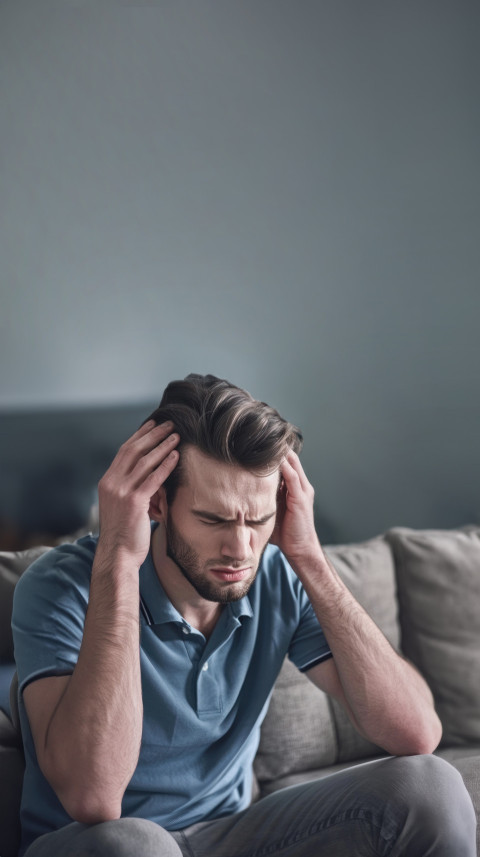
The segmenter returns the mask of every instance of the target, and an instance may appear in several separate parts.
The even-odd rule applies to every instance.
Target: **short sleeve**
[[[299,617],[299,622],[290,644],[288,656],[301,672],[305,672],[325,660],[333,656],[323,631],[301,582],[297,578],[295,588],[298,601]]]
[[[18,675],[20,692],[32,681],[38,678],[53,675],[64,675],[72,673],[77,662],[82,639],[90,585],[91,568],[95,550],[95,540],[91,537],[87,537],[74,544],[63,545],[48,552],[33,563],[20,579],[15,589],[12,622],[15,661]]]
[[[322,661],[332,657],[332,653],[303,585],[284,555],[277,547],[269,544],[262,562],[268,588],[263,600],[278,618],[276,633],[280,634],[280,621],[288,636],[286,651],[289,658],[300,671],[305,672]]]

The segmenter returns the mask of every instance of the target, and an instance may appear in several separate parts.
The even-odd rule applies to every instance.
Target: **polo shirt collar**
[[[149,624],[158,625],[170,622],[185,624],[185,620],[169,599],[158,577],[150,550],[148,555],[140,569],[140,590],[141,610]],[[228,603],[227,607],[231,616],[239,621],[242,616],[253,617],[253,611],[247,594],[240,600]]]

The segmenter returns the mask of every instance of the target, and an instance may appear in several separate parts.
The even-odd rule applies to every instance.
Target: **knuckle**
[[[100,492],[104,493],[108,493],[110,489],[110,480],[109,475],[107,472],[100,480],[98,484],[98,488]]]

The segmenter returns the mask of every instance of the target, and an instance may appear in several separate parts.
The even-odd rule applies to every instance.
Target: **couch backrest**
[[[443,726],[442,745],[457,746],[475,742],[480,745],[480,526],[468,526],[457,530],[415,530],[404,528],[396,528],[389,531],[386,536],[394,554],[396,570],[402,651],[417,667],[426,679],[435,697],[436,707]]]
[[[13,662],[13,641],[11,629],[11,621],[14,589],[19,577],[34,560],[51,548],[41,546],[18,552],[0,552],[0,663]]]

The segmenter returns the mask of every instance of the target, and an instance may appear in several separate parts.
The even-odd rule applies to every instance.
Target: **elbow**
[[[421,738],[418,743],[418,747],[416,755],[431,754],[436,750],[442,738],[443,730],[441,722],[437,715],[435,713],[435,719],[432,723],[429,730],[425,730],[425,734]]]
[[[422,727],[412,731],[401,740],[396,747],[386,748],[392,755],[431,755],[439,745],[442,735],[442,726],[440,721],[436,714],[430,724],[422,724]]]
[[[435,711],[433,711],[431,720],[427,727],[426,724],[422,736],[419,736],[417,755],[430,754],[434,752],[438,746],[441,740],[443,732],[442,724],[438,716]]]
[[[94,795],[70,795],[58,794],[59,799],[68,815],[75,821],[87,825],[91,825],[119,819],[121,816],[121,802],[112,800],[110,802],[104,795],[96,800]]]
[[[104,781],[96,781],[94,772],[91,768],[82,775],[78,775],[73,783],[69,772],[63,768],[49,766],[44,763],[42,771],[64,809],[73,821],[88,825],[120,819],[121,815],[121,808],[124,789],[120,794],[118,789],[108,789]]]
[[[81,780],[77,780],[75,784],[65,780],[61,781],[51,778],[50,783],[64,809],[73,821],[89,825],[120,819],[122,799],[118,794],[109,794],[105,787],[100,790],[95,788],[94,783],[90,781],[82,786]]]
[[[78,822],[85,825],[92,825],[114,820],[118,820],[121,816],[121,812],[109,807],[79,807],[78,811],[74,811],[74,814],[69,813],[74,821]]]

